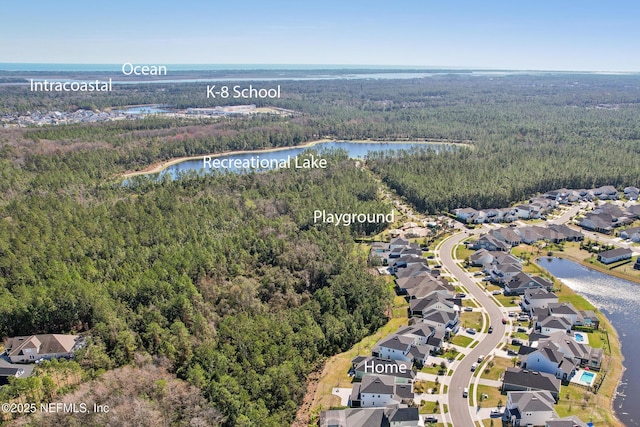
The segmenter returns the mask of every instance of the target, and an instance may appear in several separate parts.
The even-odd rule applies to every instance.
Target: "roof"
[[[72,351],[79,336],[77,335],[51,334],[44,334],[42,335],[20,336],[7,339],[5,343],[7,354],[11,357],[22,355],[26,349],[34,349],[38,355],[54,354],[63,353],[68,353]]]
[[[506,384],[541,390],[547,390],[555,394],[560,393],[561,380],[551,374],[512,367],[507,367],[503,379],[503,384],[508,385]]]
[[[543,390],[545,391],[511,391],[507,393],[508,399],[511,403],[513,408],[515,406],[519,409],[520,413],[547,411],[553,411],[553,406],[555,403],[555,399],[549,391]]]
[[[384,408],[348,408],[350,409],[322,411],[320,417],[319,427],[339,426],[342,427],[374,427],[383,426]]]
[[[567,319],[563,317],[557,316],[549,316],[540,322],[540,326],[543,328],[557,329],[560,330],[569,330],[572,326],[571,322]]]
[[[360,387],[360,393],[381,394],[394,394],[394,387],[395,381],[392,377],[384,375],[365,375],[362,380]]]
[[[571,303],[563,302],[561,303],[551,303],[548,305],[548,309],[551,314],[559,315],[579,315],[580,313]]]
[[[626,248],[617,248],[611,250],[605,251],[598,254],[598,257],[605,258],[613,258],[623,256],[632,256],[634,252],[630,249]]]
[[[576,416],[570,416],[568,417],[546,421],[545,427],[588,427],[588,425],[581,420]]]
[[[455,319],[456,313],[440,310],[432,309],[423,314],[423,319],[437,323],[446,324],[450,322]]]
[[[384,347],[404,351],[406,351],[409,346],[413,344],[414,340],[412,338],[398,335],[394,333],[389,335],[382,340],[378,345],[378,347]]]
[[[529,289],[525,290],[525,297],[529,300],[533,300],[558,299],[558,296],[553,293],[548,291],[544,288],[537,288],[535,289]]]
[[[399,422],[409,422],[414,421],[417,423],[419,420],[419,412],[418,408],[385,408],[385,413],[390,423]]]

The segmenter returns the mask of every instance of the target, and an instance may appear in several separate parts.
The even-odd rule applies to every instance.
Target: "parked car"
[[[477,332],[475,328],[469,328],[465,331],[469,334],[476,334],[476,332]]]
[[[491,334],[493,331],[493,326],[490,326],[488,329],[488,333]]]
[[[466,306],[465,308],[464,306],[464,311],[469,312],[473,311],[473,308],[468,306]]]
[[[516,313],[514,312],[509,312],[508,315],[508,317],[516,317]]]
[[[522,327],[518,327],[517,330],[517,332],[521,332],[525,333],[527,332],[527,328]]]
[[[485,357],[484,355],[480,355],[477,360],[479,362],[477,363],[481,363],[484,359]]]
[[[492,295],[499,295],[503,292],[500,290],[494,290],[492,293]]]
[[[475,362],[473,365],[472,363],[471,370],[473,373],[477,368],[478,365]]]
[[[437,423],[438,421],[438,419],[436,417],[432,416],[425,416],[423,420],[424,420],[425,423]]]
[[[508,322],[507,318],[502,318],[502,324],[506,324]]]

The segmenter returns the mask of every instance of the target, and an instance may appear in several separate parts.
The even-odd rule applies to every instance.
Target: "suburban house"
[[[536,351],[522,357],[520,364],[520,368],[536,371],[543,373],[549,373],[562,380],[567,381],[574,375],[579,364],[571,358],[567,357],[551,342],[539,343]]]
[[[570,320],[564,317],[556,316],[548,316],[538,323],[539,325],[540,332],[545,335],[549,335],[558,332],[567,333],[571,331],[572,324]]]
[[[375,407],[382,407],[404,403],[405,404],[411,403],[414,395],[412,384],[396,384],[394,378],[386,375],[365,375],[360,383],[354,383],[349,401],[349,406],[354,408]]]
[[[624,197],[630,200],[637,200],[640,194],[640,190],[636,187],[632,186],[628,187],[625,187],[623,191]]]
[[[459,312],[457,311],[453,312],[441,310],[433,309],[424,313],[422,317],[422,322],[432,326],[436,327],[436,331],[444,332],[445,337],[455,334],[459,329]]]
[[[505,295],[524,295],[525,291],[533,289],[545,289],[550,291],[553,287],[553,283],[546,279],[538,276],[531,276],[525,273],[521,272],[511,278],[504,286],[504,291]]]
[[[579,225],[584,228],[598,232],[606,234],[611,234],[613,230],[613,219],[611,215],[605,214],[588,213],[580,222]]]
[[[632,227],[621,231],[620,236],[621,238],[626,240],[630,240],[636,243],[640,243],[640,227]]]
[[[547,420],[558,417],[554,410],[555,398],[547,391],[526,391],[520,392],[514,391],[507,393],[507,400],[503,417],[503,422],[510,422],[513,427],[538,426],[544,426]]]
[[[521,304],[523,308],[531,313],[535,309],[542,309],[547,308],[549,303],[558,303],[558,297],[553,293],[545,289],[541,288],[535,289],[529,289],[525,290],[523,298]]]
[[[427,311],[434,310],[439,310],[453,312],[459,311],[459,307],[455,302],[453,297],[449,295],[444,295],[439,292],[433,292],[426,297],[418,299],[410,299],[409,315],[422,317]]]
[[[469,262],[471,266],[479,266],[483,267],[493,262],[495,258],[490,252],[485,249],[480,249],[475,252],[469,257]]]
[[[633,255],[633,250],[626,248],[618,248],[610,250],[598,254],[598,261],[599,261],[605,264],[608,264],[627,259],[631,259]]]
[[[472,249],[485,249],[489,251],[509,251],[511,247],[509,244],[490,235],[486,234],[480,237],[477,241],[472,244]]]
[[[551,374],[523,369],[515,367],[507,367],[503,377],[502,392],[517,391],[545,390],[550,392],[554,399],[558,400],[561,387],[561,380]]]
[[[501,228],[496,230],[492,230],[488,233],[495,238],[504,242],[511,246],[516,246],[522,242],[521,237],[514,231],[510,227]]]
[[[435,336],[436,328],[421,322],[419,323],[414,323],[414,324],[399,328],[395,334],[409,337],[414,340],[414,344],[419,345],[427,345],[430,337]]]
[[[406,239],[400,238],[396,238],[391,240],[389,246],[389,250],[392,251],[395,249],[403,249],[409,247],[410,247],[410,241]]]
[[[373,349],[377,351],[377,356],[384,359],[404,361],[411,363],[412,361],[409,355],[410,348],[414,343],[413,338],[399,335],[394,333],[381,340]]]
[[[84,339],[77,335],[51,334],[23,336],[4,339],[4,344],[7,354],[11,362],[16,363],[33,363],[40,359],[73,358],[75,351],[84,346]]]
[[[421,425],[419,413],[417,408],[402,407],[398,405],[394,405],[386,408],[352,408],[337,410],[327,410],[320,413],[319,427],[417,427]]]
[[[504,263],[496,263],[490,272],[490,274],[493,280],[503,284],[511,281],[515,277],[520,274],[524,274],[522,272],[522,268],[520,264]]]
[[[601,367],[603,356],[603,350],[599,348],[593,348],[589,345],[578,342],[572,334],[568,334],[561,332],[556,332],[545,338],[541,338],[538,342],[538,346],[550,343],[554,346],[567,357],[570,358],[582,367],[599,370]]]
[[[548,312],[550,316],[564,317],[570,321],[572,326],[574,325],[578,325],[582,323],[582,317],[581,312],[574,307],[572,303],[564,302],[562,303],[551,303],[547,305]]]

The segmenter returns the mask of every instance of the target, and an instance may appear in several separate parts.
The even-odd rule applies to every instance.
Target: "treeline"
[[[366,172],[358,169],[342,154],[328,155],[330,169],[191,178],[155,184],[139,177],[128,187],[107,188],[92,194],[34,193],[13,199],[0,210],[0,336],[89,331],[95,344],[77,360],[90,372],[129,364],[140,351],[168,360],[174,373],[198,387],[223,415],[227,426],[250,425],[280,426],[290,424],[305,390],[305,376],[318,367],[324,357],[343,351],[386,322],[385,311],[391,300],[386,285],[367,273],[365,261],[354,257],[353,235],[366,230],[313,223],[313,209],[337,212],[390,212],[390,207],[376,200],[376,187]],[[384,223],[371,232],[379,232]]]
[[[630,185],[640,185],[640,142],[627,143],[612,141],[571,143],[559,144],[544,142],[529,144],[514,140],[490,144],[477,144],[472,148],[459,148],[439,153],[424,151],[416,153],[404,153],[397,157],[381,155],[369,159],[369,165],[385,182],[399,194],[405,197],[420,210],[431,213],[448,212],[460,207],[489,208],[506,207],[516,202],[525,200],[539,193],[561,188],[586,189],[610,184],[620,188]]]

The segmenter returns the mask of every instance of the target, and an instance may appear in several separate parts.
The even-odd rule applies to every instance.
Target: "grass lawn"
[[[439,382],[437,385],[435,382],[429,381],[416,381],[414,384],[414,392],[419,394],[420,393],[428,393],[430,389],[436,389],[436,393],[429,393],[432,394],[437,394],[439,391]]]
[[[477,400],[476,400],[481,407],[496,407],[500,402],[503,406],[506,402],[506,395],[502,395],[499,389],[495,387],[488,386],[482,385],[478,385],[478,391]],[[482,394],[488,395],[488,398],[481,401],[480,402],[480,398]]]
[[[491,368],[488,364],[484,364],[483,366],[481,378],[486,379],[495,380],[499,380],[501,375],[504,373],[507,367],[513,367],[513,362],[511,359],[507,359],[500,357],[495,357],[492,359],[493,365]]]
[[[495,297],[503,306],[507,307],[511,307],[518,306],[520,299],[518,296],[506,296],[502,294],[500,295],[495,295]]]
[[[463,261],[465,260],[475,252],[474,250],[468,249],[465,245],[461,244],[460,244],[456,246],[454,254],[456,259]]]
[[[427,373],[430,374],[439,375],[440,370],[442,369],[439,364],[435,364],[435,366],[431,365],[423,367],[420,371],[421,372]]]
[[[554,407],[560,417],[565,417],[571,415],[578,415],[584,422],[593,421],[594,425],[609,426],[609,420],[608,416],[609,408],[608,404],[602,408],[598,402],[597,395],[581,387],[574,385],[562,386],[559,403]]]
[[[460,319],[460,324],[465,328],[475,328],[478,332],[482,331],[483,323],[483,315],[479,312],[466,312],[462,311],[459,317]]]
[[[424,405],[421,403],[419,407],[419,413],[422,414],[433,414],[438,413],[440,412],[439,408],[435,403],[437,402],[428,401],[424,401]]]
[[[463,347],[467,347],[473,340],[472,338],[465,336],[461,335],[457,335],[452,338],[450,342],[453,344]]]

